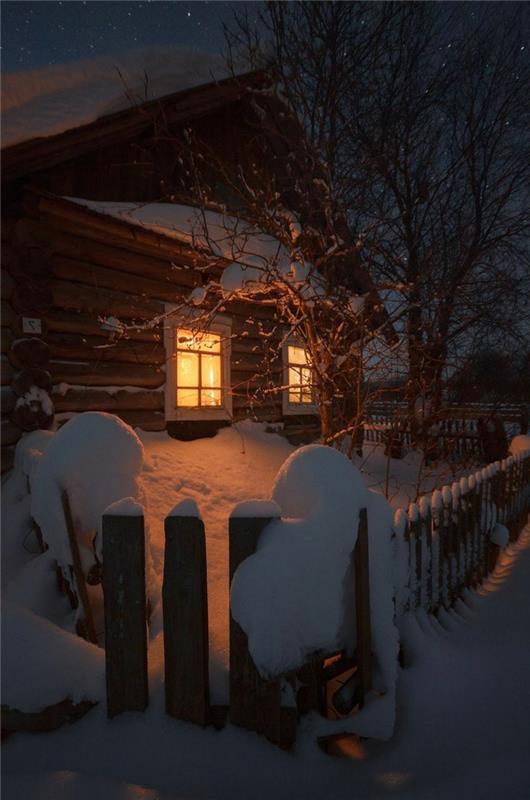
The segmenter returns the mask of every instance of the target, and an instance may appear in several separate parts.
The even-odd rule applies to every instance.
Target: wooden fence
[[[209,695],[208,605],[205,530],[196,508],[186,501],[174,509],[165,521],[165,556],[162,594],[164,639],[166,712],[171,716],[201,725],[213,724],[219,727],[228,716],[232,724],[257,732],[286,750],[295,742],[298,718],[312,709],[326,715],[328,682],[353,669],[357,678],[354,706],[361,708],[371,685],[371,637],[368,569],[368,534],[366,509],[361,510],[356,544],[352,551],[352,565],[355,588],[357,647],[353,657],[344,653],[314,653],[301,668],[271,680],[263,680],[249,653],[247,635],[230,615],[229,706],[212,706]],[[147,672],[148,650],[146,627],[144,533],[143,516],[123,516],[116,513],[103,515],[103,575],[107,693],[107,713],[110,718],[123,711],[143,710],[148,704]],[[239,565],[256,551],[261,533],[274,518],[268,517],[231,516],[229,523],[229,580],[230,584]]]
[[[529,411],[525,406],[497,406],[485,404],[472,404],[465,406],[445,406],[433,423],[432,431],[429,438],[435,441],[438,456],[445,460],[460,460],[484,457],[484,443],[479,420],[493,414],[502,421],[509,439],[520,433],[527,433]],[[408,420],[406,403],[389,402],[374,403],[369,409],[363,424],[364,438],[367,442],[390,444],[394,441],[398,450],[400,446],[412,447],[413,439]]]
[[[404,562],[406,568],[400,573],[407,576],[405,583],[396,587],[397,613],[401,614],[421,608],[432,614],[450,608],[465,588],[473,588],[485,579],[494,566],[500,548],[495,543],[495,526],[501,525],[508,529],[510,540],[514,540],[526,522],[530,508],[530,451],[490,465],[472,475],[421,498],[419,503],[412,503],[407,510],[399,509],[395,516],[395,530],[397,538],[397,558]]]

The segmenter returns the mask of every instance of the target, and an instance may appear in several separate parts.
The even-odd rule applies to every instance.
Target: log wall
[[[34,193],[25,202],[22,216],[4,225],[2,277],[2,413],[4,467],[10,467],[14,446],[23,431],[37,427],[29,411],[15,411],[16,400],[34,384],[49,392],[54,409],[62,420],[73,413],[91,410],[109,411],[146,430],[164,430],[166,425],[164,414],[165,354],[162,323],[156,324],[156,317],[164,312],[164,302],[177,302],[203,281],[202,273],[194,269],[198,256],[179,243]],[[255,399],[256,390],[268,390],[282,384],[281,359],[275,360],[264,378],[261,330],[270,332],[274,340],[281,336],[273,307],[236,302],[227,304],[223,311],[233,321],[231,376],[234,420],[249,417],[259,420],[278,421],[282,419],[281,393],[261,392],[259,402]],[[113,316],[133,326],[127,339],[114,340],[111,333],[103,329],[99,318]],[[23,331],[23,316],[41,320],[41,333],[30,336]]]

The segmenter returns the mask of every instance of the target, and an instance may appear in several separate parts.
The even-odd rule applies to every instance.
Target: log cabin
[[[213,265],[206,248],[192,246],[189,228],[183,236],[161,223],[146,226],[126,209],[156,206],[163,217],[168,208],[193,215],[194,205],[187,180],[188,171],[178,149],[191,139],[236,169],[239,163],[259,165],[259,181],[276,175],[278,187],[289,170],[303,134],[293,116],[269,87],[264,73],[254,72],[192,86],[55,133],[10,143],[2,150],[2,471],[11,467],[14,447],[23,432],[53,426],[73,414],[89,410],[109,411],[145,431],[167,431],[180,439],[211,435],[221,426],[246,418],[284,425],[293,437],[301,430],[318,430],[316,407],[302,387],[307,366],[304,350],[293,343],[280,349],[276,361],[261,369],[259,335],[282,336],[274,307],[229,300],[200,338],[175,321],[166,322],[168,308],[224,267],[222,257]],[[313,186],[310,208],[302,209],[290,182],[283,187],[285,205],[310,222],[308,229],[322,226],[320,204]],[[352,291],[372,297],[374,289],[360,265],[347,266]],[[216,176],[211,181],[215,201],[229,207],[234,203],[227,185]],[[127,323],[127,336],[120,338],[113,324]],[[304,173],[303,156],[295,167],[301,180]],[[279,391],[259,391],[274,385]]]

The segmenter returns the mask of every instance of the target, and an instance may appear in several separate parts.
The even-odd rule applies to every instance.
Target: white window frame
[[[282,393],[282,409],[283,415],[318,415],[319,411],[316,403],[293,403],[289,402],[289,372],[288,347],[293,346],[302,348],[307,351],[304,343],[294,337],[290,337],[283,343],[282,348],[283,380],[284,389]]]
[[[205,332],[219,334],[221,338],[221,406],[178,407],[176,402],[177,394],[176,378],[177,374],[176,364],[177,358],[176,337],[178,328],[195,328],[193,316],[180,317],[176,316],[167,318],[164,327],[164,339],[166,354],[165,413],[165,421],[182,421],[231,420],[232,413],[231,377],[230,373],[231,357],[231,338],[232,322],[229,317],[219,314],[209,323]],[[166,304],[166,313],[171,311],[175,307]]]

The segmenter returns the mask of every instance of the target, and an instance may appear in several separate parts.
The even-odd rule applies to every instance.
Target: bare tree
[[[511,337],[520,333],[528,323],[528,306],[521,302],[530,288],[528,250],[528,193],[530,165],[528,142],[528,59],[519,33],[529,10],[521,5],[504,4],[280,3],[267,3],[256,29],[240,14],[227,35],[232,52],[244,50],[251,62],[267,64],[302,123],[309,140],[324,161],[329,189],[342,206],[357,235],[359,253],[387,293],[387,303],[403,315],[403,353],[408,374],[406,391],[412,417],[418,398],[430,394],[433,413],[441,404],[445,377],[462,360],[472,339],[493,325]]]

